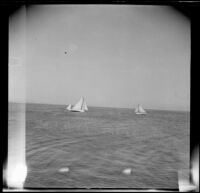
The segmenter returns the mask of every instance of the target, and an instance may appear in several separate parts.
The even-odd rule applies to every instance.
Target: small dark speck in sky
[[[65,53],[66,54],[67,54],[66,50]]]

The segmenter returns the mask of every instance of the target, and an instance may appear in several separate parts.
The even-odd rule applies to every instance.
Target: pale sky
[[[85,97],[88,106],[116,107],[135,108],[139,102],[143,107],[149,109],[184,110],[189,110],[190,106],[190,31],[190,21],[180,13],[168,6],[134,5],[40,5],[30,7],[14,15],[10,18],[9,39],[9,62],[17,65],[9,65],[9,101],[15,101],[26,100],[26,102],[58,104],[63,104],[76,103],[82,95]],[[23,92],[25,97],[21,97]]]

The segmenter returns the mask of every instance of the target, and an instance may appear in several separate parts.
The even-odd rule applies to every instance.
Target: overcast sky
[[[22,93],[25,93],[25,98],[26,102],[61,104],[73,104],[78,101],[81,96],[85,97],[88,106],[119,107],[135,108],[139,102],[144,108],[178,110],[189,110],[190,105],[190,23],[188,19],[175,10],[167,6],[121,5],[40,5],[30,7],[13,15],[10,19],[9,38],[9,58],[10,64],[16,64],[9,66],[9,101],[19,101],[23,99]]]

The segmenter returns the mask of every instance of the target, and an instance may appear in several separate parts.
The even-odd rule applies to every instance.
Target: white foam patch
[[[127,168],[123,170],[123,174],[130,175],[132,171],[132,169],[131,168]]]
[[[59,172],[69,172],[69,168],[67,167],[63,167],[65,168],[61,168],[60,167]]]

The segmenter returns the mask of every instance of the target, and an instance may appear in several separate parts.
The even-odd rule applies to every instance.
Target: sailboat
[[[147,113],[143,108],[142,106],[138,104],[138,106],[135,110],[135,113],[138,114],[147,114]]]
[[[88,108],[86,103],[83,97],[81,97],[79,101],[73,106],[70,104],[68,105],[66,109],[69,111],[76,112],[83,112],[88,111]]]

